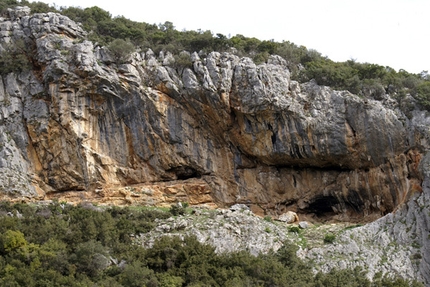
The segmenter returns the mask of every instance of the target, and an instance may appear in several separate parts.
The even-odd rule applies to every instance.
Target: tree
[[[135,261],[125,267],[124,270],[120,276],[120,282],[125,286],[135,287],[146,286],[158,286],[158,280],[156,279],[154,271],[146,267],[141,263]]]
[[[4,251],[9,252],[13,251],[28,244],[25,238],[23,233],[19,231],[9,230],[7,230],[2,236],[1,238],[2,244]]]
[[[115,39],[115,40],[111,42],[108,46],[109,51],[111,52],[113,57],[116,64],[120,64],[124,63],[131,54],[131,53],[135,51],[135,47],[134,46],[130,41],[121,39]]]
[[[422,105],[426,108],[429,109],[430,107],[430,81],[424,81],[426,82],[421,82],[417,87],[417,93],[416,97],[420,103]]]
[[[5,75],[12,72],[19,72],[30,69],[33,60],[31,48],[31,45],[26,44],[23,40],[17,40],[12,43],[4,45],[3,49],[0,53],[0,75]]]

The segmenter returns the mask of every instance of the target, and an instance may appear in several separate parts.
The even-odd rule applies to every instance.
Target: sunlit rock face
[[[116,203],[167,204],[180,201],[224,207],[236,203],[246,203],[255,213],[277,215],[289,210],[317,219],[370,220],[392,211],[412,193],[421,191],[421,179],[417,170],[423,151],[428,148],[428,125],[430,121],[425,112],[413,111],[409,118],[402,113],[397,103],[387,95],[380,101],[362,98],[344,91],[335,91],[312,82],[301,84],[291,80],[286,60],[272,55],[266,63],[257,65],[250,60],[228,53],[190,54],[190,64],[185,66],[176,65],[170,53],[155,55],[151,50],[132,54],[126,63],[115,64],[107,49],[84,40],[85,34],[81,27],[62,15],[51,13],[30,15],[25,9],[14,11],[0,23],[2,46],[22,40],[32,47],[33,70],[25,72],[7,74],[0,82],[0,156],[0,189],[5,196],[35,198],[68,196]]]

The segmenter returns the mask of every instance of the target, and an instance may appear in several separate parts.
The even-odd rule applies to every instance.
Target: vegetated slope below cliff
[[[3,75],[0,88],[0,127],[2,142],[0,149],[0,187],[4,195],[30,198],[72,196],[89,196],[100,201],[120,203],[169,204],[176,201],[227,206],[236,203],[247,203],[255,213],[277,216],[288,209],[320,220],[329,218],[340,220],[372,220],[392,211],[413,193],[421,191],[421,179],[416,169],[424,152],[428,147],[427,115],[425,111],[413,110],[407,118],[394,100],[387,94],[379,101],[361,98],[345,91],[336,91],[310,82],[301,84],[291,80],[286,60],[272,55],[266,63],[257,65],[248,58],[242,58],[230,53],[183,53],[189,60],[189,65],[179,65],[169,52],[156,55],[151,51],[133,53],[125,63],[116,63],[106,49],[85,40],[85,34],[78,25],[66,17],[53,13],[30,15],[27,8],[10,10],[10,17],[1,20],[1,44],[23,41],[33,48],[27,55],[32,60],[33,70]]]

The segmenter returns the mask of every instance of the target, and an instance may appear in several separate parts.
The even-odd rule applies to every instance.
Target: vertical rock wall
[[[417,111],[409,119],[402,113],[397,103],[387,95],[380,101],[360,98],[347,92],[321,87],[312,82],[301,84],[291,80],[286,60],[272,55],[266,64],[256,65],[248,58],[241,58],[229,53],[190,54],[190,66],[178,66],[170,53],[157,56],[151,51],[133,54],[125,64],[116,65],[106,49],[84,40],[85,34],[78,25],[62,15],[51,13],[30,15],[25,12],[15,14],[1,23],[1,45],[21,39],[34,45],[32,71],[5,75],[0,84],[0,129],[1,133],[0,188],[4,194],[40,197],[70,193],[93,194],[101,201],[113,194],[122,194],[126,203],[152,202],[158,204],[181,200],[225,206],[235,203],[248,203],[256,213],[276,215],[288,209],[321,218],[336,218],[340,220],[372,219],[392,211],[412,193],[421,191],[421,178],[417,170],[422,153],[428,146],[427,116]]]

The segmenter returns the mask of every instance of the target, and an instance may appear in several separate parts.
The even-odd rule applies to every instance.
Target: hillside
[[[71,202],[93,201],[100,204],[168,206],[178,202],[186,202],[193,206],[225,208],[238,203],[249,206],[253,214],[276,218],[286,211],[294,211],[310,222],[375,222],[342,234],[335,245],[305,250],[299,255],[323,266],[329,253],[338,259],[334,267],[370,266],[371,271],[399,272],[403,277],[429,281],[428,184],[429,115],[426,106],[428,80],[425,75],[415,75],[383,69],[375,65],[354,63],[336,64],[322,57],[293,59],[273,53],[281,46],[260,43],[267,51],[245,54],[233,47],[222,48],[220,52],[199,50],[171,51],[165,46],[158,50],[136,48],[124,40],[106,38],[103,34],[90,33],[66,16],[53,12],[32,14],[28,7],[16,7],[0,19],[2,74],[0,86],[0,190],[2,199],[31,202],[52,199]],[[354,264],[343,257],[345,245],[355,259]],[[405,264],[397,269],[395,255]],[[165,32],[174,33],[172,27],[164,27]],[[378,246],[371,237],[378,236]],[[347,86],[353,77],[356,84]],[[325,272],[334,266],[321,267]],[[305,50],[308,56],[316,53]],[[372,70],[378,78],[369,75]]]

